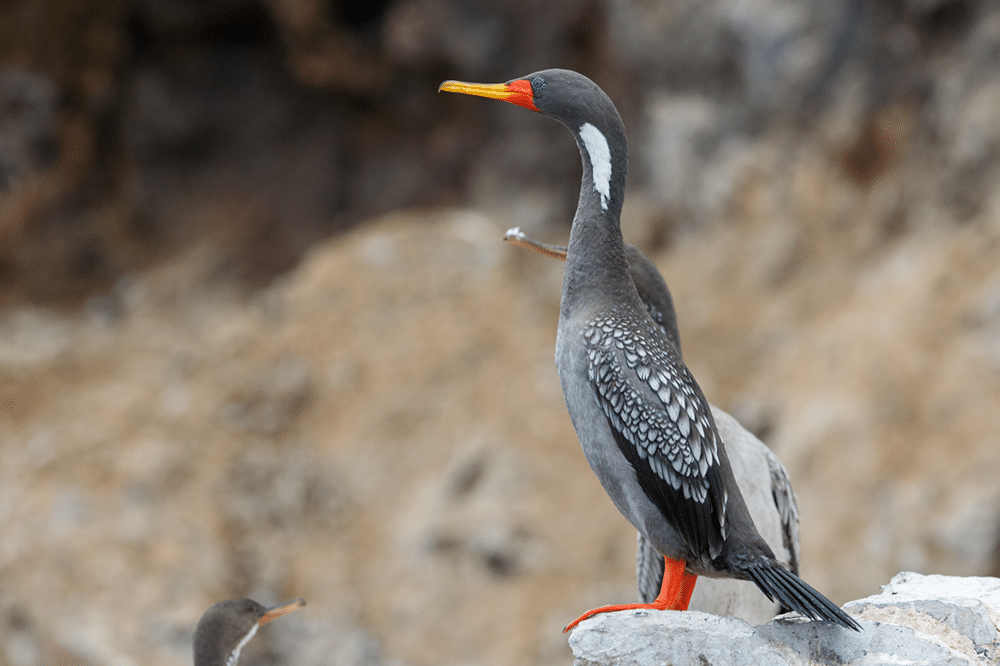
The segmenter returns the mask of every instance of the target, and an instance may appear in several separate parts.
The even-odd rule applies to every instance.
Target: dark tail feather
[[[641,533],[637,533],[636,575],[640,598],[643,603],[653,603],[660,591],[664,574],[665,564],[663,556],[656,552],[648,540],[643,537]]]
[[[752,580],[771,601],[777,600],[781,604],[798,612],[814,620],[822,620],[832,622],[849,629],[861,631],[860,625],[840,608],[820,593],[799,578],[776,563],[749,567],[746,572]]]

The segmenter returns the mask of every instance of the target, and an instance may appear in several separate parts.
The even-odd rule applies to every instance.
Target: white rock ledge
[[[629,611],[600,615],[581,623],[570,635],[569,643],[575,657],[574,666],[771,666],[829,664],[860,666],[889,665],[939,665],[1000,664],[1000,578],[953,577],[903,572],[895,576],[880,594],[848,603],[845,608],[864,628],[860,633],[823,623],[811,622],[790,613],[756,628],[743,621],[693,611],[681,612]]]

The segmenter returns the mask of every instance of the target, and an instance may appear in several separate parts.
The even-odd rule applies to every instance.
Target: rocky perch
[[[786,614],[756,628],[741,620],[696,612],[663,612],[631,611],[600,615],[580,624],[568,640],[575,656],[574,666],[658,666],[666,664],[673,666],[772,666],[821,664],[878,665],[932,664],[937,665],[1000,664],[1000,578],[927,575],[904,572],[893,577],[880,594],[848,603],[845,608],[864,628],[860,633]]]

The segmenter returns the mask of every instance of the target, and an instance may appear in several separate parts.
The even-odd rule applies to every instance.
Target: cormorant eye
[[[531,79],[531,86],[533,95],[537,95],[542,91],[545,86],[545,80],[540,77],[536,77]]]

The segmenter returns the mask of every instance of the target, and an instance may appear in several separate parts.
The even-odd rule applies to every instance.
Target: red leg
[[[697,575],[688,573],[683,570],[681,584],[677,600],[672,609],[682,611],[687,610],[694,590],[697,579]]]
[[[652,604],[621,604],[605,606],[590,610],[572,622],[564,629],[564,634],[572,629],[583,620],[597,614],[625,610],[643,609],[662,610],[686,610],[697,579],[696,575],[687,573],[685,569],[686,563],[682,560],[674,560],[670,558],[665,558],[664,574],[660,592]]]

